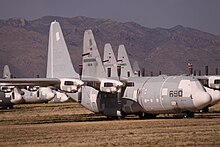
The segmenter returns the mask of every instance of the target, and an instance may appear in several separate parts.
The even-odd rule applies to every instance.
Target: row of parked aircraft
[[[86,30],[84,34],[82,61],[82,66],[80,66],[79,75],[74,69],[63,35],[60,25],[57,21],[53,21],[50,26],[48,51],[47,68],[46,78],[4,78],[0,79],[0,85],[1,89],[0,96],[0,104],[5,107],[10,107],[14,104],[24,102],[28,103],[30,99],[33,102],[40,102],[35,99],[44,97],[49,100],[62,98],[59,93],[64,94],[67,98],[71,98],[78,102],[89,110],[95,113],[100,113],[110,118],[124,117],[131,114],[137,115],[141,118],[154,118],[159,114],[182,113],[186,113],[186,117],[193,117],[195,112],[217,103],[220,99],[219,81],[220,77],[206,76],[197,77],[180,75],[182,76],[169,76],[163,75],[152,77],[145,77],[141,76],[139,71],[134,72],[130,64],[124,45],[120,45],[118,51],[118,58],[116,60],[110,44],[106,44],[104,48],[104,59],[102,60],[99,53],[93,34],[91,30]],[[36,98],[29,99],[36,92]],[[202,85],[200,81],[206,82],[207,84]]]

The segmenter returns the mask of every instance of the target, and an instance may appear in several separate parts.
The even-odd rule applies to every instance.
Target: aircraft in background
[[[134,63],[134,66],[135,70],[132,69],[129,59],[126,52],[125,47],[124,45],[119,45],[118,52],[118,56],[116,61],[116,59],[110,43],[106,43],[108,44],[105,44],[104,51],[103,64],[104,66],[108,77],[112,77],[113,78],[118,77],[117,72],[117,67],[119,67],[120,65],[121,71],[121,78],[136,77],[141,77],[141,71],[139,66],[137,62]]]
[[[110,43],[106,43],[108,44],[105,44],[104,49],[103,64],[104,67],[107,75],[105,76],[110,77],[116,77],[116,78],[118,77],[117,72],[117,70],[118,64],[114,55],[114,52],[113,51]]]
[[[50,97],[50,101],[54,96],[54,93],[52,93],[50,88],[54,89],[54,90],[62,92],[75,93],[79,91],[81,87],[84,83],[80,80],[78,79],[78,75],[73,77],[72,73],[68,73],[72,75],[71,76],[66,73],[65,74],[69,75],[65,77],[53,78],[10,78],[0,79],[0,91],[1,96],[0,99],[0,103],[3,108],[8,107],[13,107],[13,105],[17,103],[22,102],[22,100],[26,100],[26,102],[33,102],[37,100],[36,98],[42,97],[46,96],[46,98]],[[63,34],[58,34],[61,32],[56,32],[56,34],[52,35],[50,34],[54,32],[56,28],[51,27],[57,23],[52,21],[51,25],[49,37],[49,43],[48,48],[58,47],[57,48],[61,47],[58,45],[63,45],[63,40],[61,40]],[[50,65],[50,61],[47,66],[52,66],[52,71],[48,70],[47,73],[47,77],[49,77],[51,73],[56,74],[57,73],[53,71],[62,71],[62,69],[69,68],[68,65]],[[60,52],[55,54],[60,54],[55,58],[57,59],[50,59],[50,55],[49,54],[48,60],[59,60],[59,55],[61,55],[62,56],[65,52],[62,51],[62,47],[61,49],[56,51]],[[19,87],[29,87],[27,91],[22,92]],[[6,71],[5,74],[6,77],[9,77],[8,71]],[[32,95],[33,94],[35,98],[31,97]],[[43,89],[44,92],[40,93]],[[49,51],[48,52],[52,54],[49,49]],[[25,92],[26,94],[27,97],[25,97]],[[41,101],[41,99],[38,100]],[[50,42],[53,41],[55,42]]]
[[[63,92],[54,90],[54,89],[50,87],[46,87],[32,86],[33,87],[28,86],[24,86],[19,88],[22,93],[22,100],[15,103],[39,103],[56,102],[64,102],[68,100],[68,98]],[[11,73],[8,65],[5,65],[3,71],[3,78],[11,79]]]
[[[211,95],[212,99],[211,103],[206,107],[201,110],[204,112],[209,112],[209,107],[210,107],[216,104],[220,101],[220,76],[214,75],[216,76],[212,75],[214,76],[193,76],[196,78],[201,82],[207,92]]]
[[[120,79],[120,70],[118,70],[118,76],[120,80],[116,80],[107,76],[100,56],[97,47],[93,34],[91,30],[86,30],[84,34],[83,49],[83,59],[82,70],[79,75],[80,79],[86,84],[80,88],[80,92],[71,94],[67,93],[70,97],[79,102],[88,109],[96,113],[100,113],[108,117],[123,117],[129,114],[136,114],[143,118],[144,117],[154,117],[158,114],[173,113],[188,112],[189,116],[193,116],[193,112],[201,109],[209,104],[211,100],[210,96],[204,89],[198,80],[192,77],[182,76],[169,76],[147,77],[132,77],[125,79]],[[58,33],[63,43],[59,42],[55,48],[55,44],[50,45],[54,47],[49,49],[49,59],[54,59],[47,65],[54,65],[52,66],[48,66],[50,72],[53,78],[70,76],[77,77],[78,75],[73,68],[67,48],[58,22],[54,22],[51,26],[53,31],[54,37]],[[57,38],[55,37],[51,42],[56,43]],[[65,68],[67,66],[70,68]]]
[[[125,49],[125,46],[123,45],[119,45],[118,51],[118,55],[117,60],[119,66],[121,66],[121,77],[135,77],[135,75],[131,66],[130,62],[128,58],[127,53]]]

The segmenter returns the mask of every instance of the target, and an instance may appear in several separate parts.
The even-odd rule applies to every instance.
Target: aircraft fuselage
[[[158,114],[174,113],[185,112],[194,112],[203,108],[208,105],[211,101],[210,95],[206,92],[202,86],[199,81],[191,77],[181,76],[160,76],[158,77],[154,77],[130,78],[126,81],[128,85],[122,90],[122,103],[119,105],[115,93],[101,92],[91,87],[83,86],[82,91],[82,100],[81,104],[88,109],[94,112],[102,114],[108,116],[118,116],[119,109],[123,114],[137,114],[141,113]],[[71,94],[69,95],[77,101],[77,94]]]

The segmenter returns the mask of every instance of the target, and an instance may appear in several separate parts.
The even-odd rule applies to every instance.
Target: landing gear
[[[107,114],[107,119],[110,120],[119,120],[126,119],[124,118],[128,115],[122,111],[117,111],[116,114]]]
[[[202,109],[203,114],[204,113],[208,113],[209,111],[209,107],[206,107]]]
[[[125,119],[126,115],[121,115],[123,116],[107,116],[107,119],[110,120],[120,120]]]
[[[194,112],[186,112],[186,115],[185,113],[184,118],[194,118],[195,114]]]
[[[3,109],[9,109],[7,110],[12,109],[13,109],[13,104],[10,104],[5,106],[4,105]]]
[[[151,114],[145,113],[141,113],[137,115],[140,117],[138,118],[143,119],[155,119],[157,115],[158,114]]]

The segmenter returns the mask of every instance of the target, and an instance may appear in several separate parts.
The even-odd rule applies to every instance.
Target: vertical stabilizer
[[[106,74],[107,72],[107,77],[117,77],[117,62],[113,51],[112,48],[111,44],[107,43],[106,45],[105,43],[104,50],[104,54],[103,63],[105,68]]]
[[[8,79],[12,78],[11,77],[11,73],[8,65],[5,65],[3,71],[3,78]]]
[[[142,75],[141,74],[141,70],[137,61],[135,61],[133,65],[133,70],[135,78],[136,77],[141,77]]]
[[[73,67],[71,59],[65,42],[62,31],[60,25],[57,21],[53,21],[50,26],[49,37],[48,54],[47,69],[47,73],[46,77],[49,78],[74,78],[78,77],[78,75],[75,71]]]
[[[120,45],[118,49],[118,57],[117,62],[118,60],[118,65],[122,66],[121,67],[121,77],[134,77],[134,74],[130,63],[126,52],[125,47],[124,45]]]
[[[86,30],[84,33],[83,50],[83,68],[82,75],[85,76],[100,77],[98,78],[106,77],[105,69],[104,68],[99,52],[93,35],[92,30]]]

